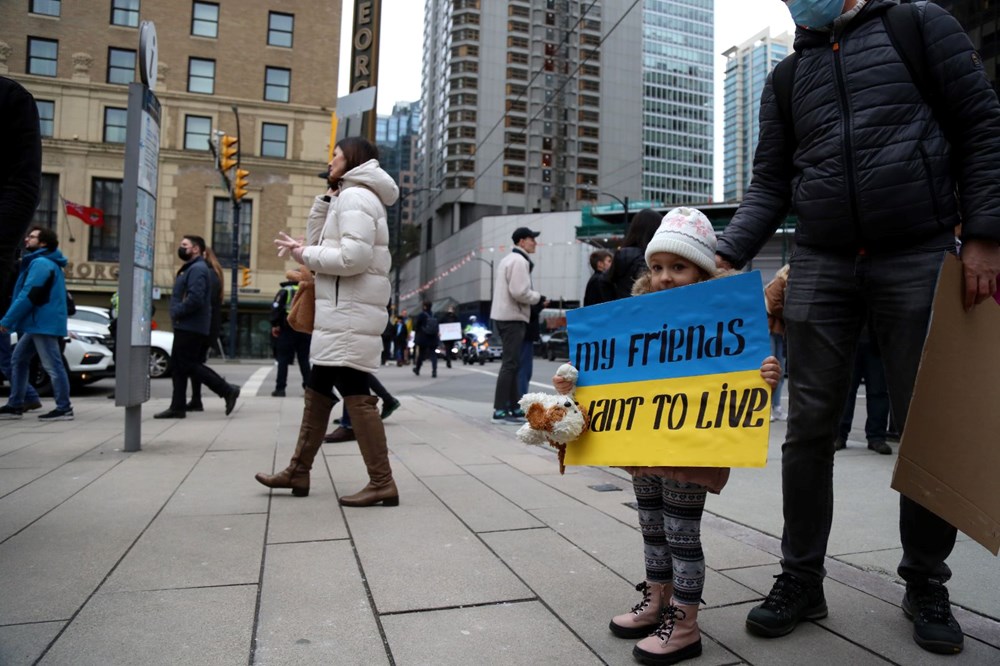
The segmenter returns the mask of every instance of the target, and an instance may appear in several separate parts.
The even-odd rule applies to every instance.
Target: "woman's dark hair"
[[[363,137],[346,137],[337,142],[336,147],[339,147],[344,155],[346,162],[344,174],[372,159],[378,159],[378,148]]]
[[[660,223],[662,219],[662,215],[652,209],[647,208],[639,211],[632,219],[629,223],[625,238],[623,239],[622,247],[637,247],[644,251],[648,244],[659,227]]]

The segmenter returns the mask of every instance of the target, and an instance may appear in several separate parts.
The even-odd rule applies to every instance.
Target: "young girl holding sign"
[[[701,655],[702,650],[697,616],[705,579],[705,562],[700,539],[700,524],[707,492],[719,493],[729,478],[729,468],[681,467],[637,467],[627,469],[632,475],[644,545],[646,580],[635,587],[644,597],[630,612],[614,617],[610,623],[611,632],[622,638],[643,638],[632,650],[639,662],[649,664],[672,664]],[[645,259],[650,271],[636,281],[632,294],[639,295],[693,284],[718,276],[715,264],[716,237],[708,219],[697,209],[677,208],[667,213],[645,251]],[[773,388],[780,377],[780,366],[772,355],[763,360],[760,370],[762,378]],[[564,394],[574,390],[573,382],[557,375],[552,379],[556,390]]]

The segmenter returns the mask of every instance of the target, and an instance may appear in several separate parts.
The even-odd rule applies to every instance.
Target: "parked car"
[[[171,369],[171,359],[173,340],[173,333],[155,329],[151,332],[149,376],[153,379],[168,376]],[[111,318],[110,311],[106,308],[100,307],[76,305],[76,314],[68,321],[81,320],[101,325],[106,329],[110,326]],[[109,347],[113,350],[115,342],[112,338]]]
[[[112,353],[104,343],[105,339],[101,332],[93,330],[93,325],[74,326],[69,329],[63,354],[63,359],[71,385],[76,387],[92,383],[104,378],[114,377],[115,371]],[[51,395],[51,380],[42,367],[37,354],[32,361],[29,371],[29,381],[41,395]],[[11,334],[11,344],[16,344],[17,338],[16,334]]]
[[[569,350],[568,335],[567,330],[563,329],[554,331],[549,335],[548,340],[545,344],[545,355],[551,362],[557,359],[569,359]]]

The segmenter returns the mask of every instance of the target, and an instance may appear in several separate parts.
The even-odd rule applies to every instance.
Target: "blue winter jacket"
[[[50,335],[63,337],[67,335],[67,304],[65,279],[63,269],[67,265],[67,260],[58,249],[40,248],[22,257],[21,267],[14,289],[14,297],[10,307],[0,323],[6,329],[15,331],[20,335],[27,333]],[[35,305],[29,297],[34,289],[38,294],[45,289],[44,285],[50,276],[54,276],[48,300],[40,305]]]
[[[968,37],[954,18],[936,4],[917,2],[924,45],[926,80],[947,127],[947,134],[922,96],[886,30],[882,15],[896,4],[895,0],[870,0],[854,17],[834,34],[798,28],[794,47],[800,54],[790,95],[794,140],[787,133],[769,76],[761,98],[759,140],[754,162],[753,178],[744,200],[718,243],[718,253],[739,268],[752,258],[783,221],[790,206],[798,218],[795,243],[829,252],[892,251],[919,246],[948,246],[960,221],[963,238],[1000,239],[1000,105]]]

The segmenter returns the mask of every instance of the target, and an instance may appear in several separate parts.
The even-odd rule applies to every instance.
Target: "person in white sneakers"
[[[25,248],[11,306],[0,322],[0,335],[8,335],[10,331],[18,332],[18,343],[13,352],[11,390],[8,403],[0,408],[0,419],[22,419],[30,363],[36,351],[43,368],[51,379],[56,405],[55,409],[38,417],[43,421],[73,420],[74,416],[69,394],[69,381],[62,357],[60,342],[67,334],[67,296],[63,268],[68,261],[58,248],[58,237],[54,230],[37,226],[30,229],[24,240]]]

